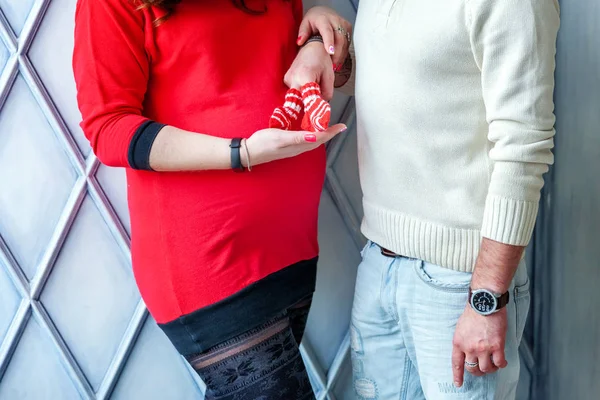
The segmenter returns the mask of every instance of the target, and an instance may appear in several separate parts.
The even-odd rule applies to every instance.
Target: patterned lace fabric
[[[299,351],[299,344],[303,334],[310,305],[310,300],[291,308],[283,314],[256,328],[216,346],[204,353],[190,357],[187,359],[207,385],[206,400],[302,400],[315,398],[306,370]]]

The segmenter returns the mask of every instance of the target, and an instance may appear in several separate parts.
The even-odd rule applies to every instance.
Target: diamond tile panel
[[[19,305],[21,298],[18,292],[14,286],[6,270],[6,266],[0,262],[0,347],[3,342],[6,334]]]
[[[333,97],[330,102],[332,109],[331,121],[332,121],[331,125],[337,121],[341,122],[342,115],[349,100],[349,97],[343,93],[336,91]]]
[[[319,379],[311,368],[307,367],[307,372],[309,379],[309,381],[311,385],[316,398],[320,398],[321,395],[326,388],[322,386],[326,385],[326,382],[322,384],[320,383]],[[305,363],[306,365],[306,360]]]
[[[352,369],[350,353],[348,352],[344,359],[343,363],[338,373],[339,377],[333,386],[332,391],[336,398],[340,400],[352,400],[356,398],[356,395],[354,389],[352,375]]]
[[[132,276],[129,262],[119,248],[95,204],[86,197],[66,240],[40,299],[93,387],[97,390],[121,340],[139,300],[139,295]]]
[[[66,203],[77,177],[77,173],[69,161],[65,152],[38,106],[31,92],[22,78],[18,76],[0,113],[0,232],[18,263],[28,278],[32,278]]]
[[[0,39],[0,73],[2,72],[10,55],[10,53],[6,46],[4,42]]]
[[[316,355],[317,360],[326,373],[329,369],[333,360],[348,330],[350,322],[350,315],[357,269],[360,259],[359,253],[352,238],[346,229],[340,214],[327,191],[324,191],[321,201],[319,228],[319,235],[321,246],[316,290],[312,308],[308,321],[306,335]]]
[[[359,174],[357,152],[357,137],[355,117],[348,124],[348,131],[344,134],[342,147],[333,165],[333,170],[341,185],[341,188],[351,204],[355,214],[359,220],[363,216],[362,197],[362,192],[358,178]]]
[[[0,399],[7,400],[72,400],[81,398],[60,360],[59,356],[46,332],[41,327],[36,320],[32,318],[27,325],[0,385]]]
[[[76,103],[76,89],[72,69],[72,62],[74,19],[76,0],[52,0],[36,35],[28,54],[33,65],[70,131],[83,154],[87,156],[90,151],[89,144],[79,126],[81,116]]]
[[[117,400],[144,399],[151,400],[174,399],[181,400],[201,398],[200,390],[185,365],[185,361],[173,349],[171,344],[152,318],[148,318],[145,324],[114,391],[110,399]]]
[[[19,36],[27,18],[31,10],[35,0],[0,0],[0,9],[8,20],[14,33]]]

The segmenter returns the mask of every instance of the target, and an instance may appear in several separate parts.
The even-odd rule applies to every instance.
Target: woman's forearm
[[[208,135],[189,132],[169,126],[165,126],[158,133],[150,149],[149,160],[150,168],[155,171],[183,171],[222,170],[231,168],[231,140]],[[313,150],[330,140],[338,134],[346,130],[346,126],[342,124],[336,124],[321,132],[289,131],[278,129],[265,129],[257,131],[248,139],[242,141],[240,152],[242,166],[248,168],[277,160],[293,157],[305,152]]]
[[[186,131],[170,126],[165,126],[158,134],[153,143],[150,153],[150,167],[156,171],[190,171],[231,169],[229,144],[232,140]],[[244,151],[241,151],[242,161],[245,165]]]

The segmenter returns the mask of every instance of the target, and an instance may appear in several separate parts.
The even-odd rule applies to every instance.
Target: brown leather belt
[[[394,252],[384,248],[380,246],[381,252],[381,254],[387,257],[393,257],[391,258],[400,257],[400,255]]]

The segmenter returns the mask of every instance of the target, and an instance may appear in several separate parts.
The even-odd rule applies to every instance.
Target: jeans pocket
[[[516,314],[516,332],[517,344],[521,341],[527,320],[530,304],[531,297],[530,288],[530,282],[528,278],[524,283],[514,288],[514,298]]]
[[[439,266],[423,261],[415,265],[415,271],[421,280],[428,285],[436,289],[443,291],[461,293],[468,293],[470,283],[473,274],[465,272],[451,270],[451,269]]]

